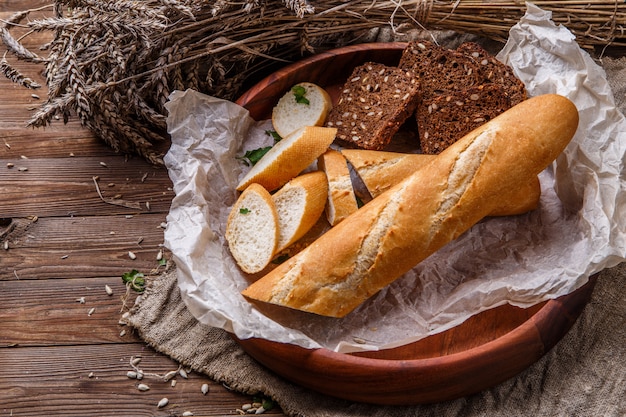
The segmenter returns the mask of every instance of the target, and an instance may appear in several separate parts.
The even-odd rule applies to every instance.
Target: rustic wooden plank
[[[132,291],[128,292],[119,276],[108,277],[87,279],[23,280],[0,281],[0,347],[19,346],[85,345],[99,343],[128,343],[141,341],[128,327],[118,324],[122,314],[132,306],[138,293]],[[106,292],[105,285],[109,286],[113,292],[111,296]]]
[[[9,248],[0,252],[0,280],[21,278],[25,280],[40,279],[120,276],[125,272],[135,269],[146,274],[158,267],[157,256],[163,242],[163,231],[162,224],[165,220],[165,213],[154,213],[129,216],[103,216],[40,218],[35,222],[24,219],[13,221],[3,229],[0,225],[0,242],[8,242]],[[129,256],[129,250],[137,257],[133,260]]]
[[[0,160],[0,193],[3,197],[0,203],[0,211],[2,217],[24,217],[29,215],[50,216],[120,214],[131,214],[139,212],[165,212],[169,210],[172,197],[171,182],[164,168],[159,169],[140,159],[125,160],[119,156],[107,157],[96,156],[79,158],[21,159],[10,161]],[[104,203],[98,194],[94,178],[98,178],[98,186],[104,198],[119,198],[131,204],[131,208]],[[6,163],[14,164],[13,168],[6,168]],[[150,205],[150,210],[145,206],[147,201]]]
[[[252,396],[230,391],[203,375],[191,373],[187,380],[177,375],[175,387],[161,378],[168,371],[178,369],[178,364],[140,343],[84,346],[5,348],[0,352],[0,368],[2,372],[0,379],[0,390],[2,397],[0,408],[2,415],[26,417],[31,416],[35,417],[56,415],[65,417],[76,416],[179,416],[185,411],[191,411],[196,416],[228,416],[237,415],[236,411],[243,404],[251,402]],[[137,357],[141,358],[139,365],[146,375],[141,382],[149,386],[150,390],[141,393],[137,388],[139,381],[126,377],[127,372],[133,370],[129,360]],[[169,398],[169,404],[161,409],[157,408],[157,403],[164,397]],[[200,390],[203,383],[209,384],[209,393],[204,396]],[[282,415],[278,406],[265,414]]]

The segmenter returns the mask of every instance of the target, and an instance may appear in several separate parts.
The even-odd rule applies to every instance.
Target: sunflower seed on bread
[[[387,145],[403,123],[412,115],[417,105],[420,83],[419,78],[410,71],[384,65],[379,63],[367,62],[355,68],[344,85],[337,103],[330,112],[327,118],[326,126],[337,128],[337,139],[344,144],[365,149],[381,150]]]

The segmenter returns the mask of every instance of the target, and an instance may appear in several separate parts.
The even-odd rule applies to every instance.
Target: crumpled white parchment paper
[[[497,57],[512,66],[532,96],[548,93],[558,93],[571,99],[580,110],[580,124],[576,135],[564,153],[540,175],[543,193],[539,209],[522,216],[486,219],[433,255],[344,318],[334,319],[289,310],[281,317],[266,317],[239,294],[249,283],[229,254],[224,237],[225,220],[237,196],[234,188],[246,168],[236,157],[271,141],[262,131],[269,125],[252,121],[245,110],[230,102],[203,95],[194,91],[174,92],[168,104],[168,126],[173,145],[164,159],[176,191],[167,220],[165,243],[178,267],[179,285],[183,299],[191,312],[200,322],[232,332],[241,339],[256,337],[313,348],[321,347],[341,352],[389,348],[411,342],[456,326],[472,315],[505,303],[525,307],[569,293],[586,283],[589,276],[626,259],[626,203],[624,163],[626,144],[626,121],[616,108],[603,71],[577,44],[568,29],[553,24],[548,13],[528,3],[527,13],[511,31],[509,40]]]

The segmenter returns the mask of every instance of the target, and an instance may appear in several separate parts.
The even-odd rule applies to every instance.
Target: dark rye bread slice
[[[502,87],[496,84],[490,83],[446,94],[439,94],[424,100],[422,104],[416,113],[416,117],[420,133],[420,142],[423,154],[438,154],[468,133],[496,116],[511,107],[509,98]]]
[[[387,145],[403,123],[414,113],[419,99],[419,79],[412,72],[384,65],[379,63],[367,62],[355,68],[344,85],[338,101],[333,107],[327,118],[326,126],[337,128],[337,139],[344,144],[370,150],[381,150]]]
[[[527,98],[527,94],[526,89],[523,83],[514,73],[511,67],[499,61],[481,46],[473,42],[465,42],[457,47],[457,51],[467,56],[477,63],[478,67],[478,72],[481,78],[481,83],[493,83],[502,86],[510,101],[512,107]]]
[[[411,41],[403,52],[398,66],[402,69],[413,72],[420,78],[421,96],[425,99],[434,94],[464,89],[482,83],[478,74],[479,68],[477,63],[457,51],[445,48],[428,41]]]

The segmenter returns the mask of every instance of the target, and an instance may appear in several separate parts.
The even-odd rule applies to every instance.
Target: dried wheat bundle
[[[400,40],[403,32],[412,28],[444,29],[481,35],[497,40],[505,40],[509,29],[525,14],[525,5],[517,1],[435,0],[358,1],[320,0],[310,3],[306,0],[263,1],[189,0],[57,0],[49,17],[30,21],[24,26],[33,31],[52,31],[54,38],[47,47],[49,56],[42,58],[27,50],[8,31],[27,15],[28,11],[17,14],[0,26],[1,40],[16,58],[44,63],[49,92],[47,100],[33,116],[30,126],[42,126],[61,115],[65,120],[74,114],[116,151],[140,154],[153,163],[162,164],[161,156],[154,146],[166,139],[164,106],[171,91],[190,88],[227,99],[236,98],[247,80],[259,75],[270,66],[333,47],[370,40],[371,31],[384,27],[391,28]],[[626,45],[626,4],[622,1],[536,1],[538,6],[553,13],[553,21],[566,25],[576,36],[582,47],[590,48],[599,45]],[[3,58],[0,68],[5,75],[26,86],[35,87],[28,78],[19,73]]]

